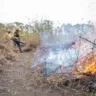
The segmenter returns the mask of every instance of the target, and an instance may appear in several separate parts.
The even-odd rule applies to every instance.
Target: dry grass
[[[38,33],[34,33],[24,34],[25,33],[21,34],[21,41],[22,41],[27,44],[25,46],[23,49],[26,53],[27,52],[35,49],[35,51],[37,47],[40,43],[40,37]]]
[[[1,31],[0,32],[0,65],[6,64],[8,61],[8,60],[13,61],[17,55],[18,52],[19,54],[19,52],[18,48],[15,48],[11,45],[13,45],[13,42],[10,43],[10,44],[3,38],[2,38],[6,32],[5,30]],[[33,51],[35,51],[37,47],[40,43],[40,37],[38,33],[28,33],[30,34],[26,33],[22,33],[20,34],[21,38],[21,41],[26,43],[24,47],[22,48],[24,52]]]
[[[0,39],[1,37],[0,42],[0,64],[2,65],[8,63],[8,61],[12,61],[16,60],[16,57],[19,52],[19,49],[14,47],[13,44],[12,40],[11,42],[6,41],[3,37],[2,39],[3,35],[4,37],[5,31],[3,32],[4,31],[0,32]],[[24,33],[19,35],[21,35],[21,41],[25,42],[26,44],[23,48],[22,47],[23,51],[27,52],[33,50],[31,51],[36,50],[37,47],[40,43],[39,33],[38,35],[37,33],[33,34],[35,33],[25,34]]]
[[[49,77],[45,77],[42,75],[41,74],[43,66],[44,65],[41,65],[37,67],[37,68],[33,73],[31,77],[30,83],[31,81],[32,85],[38,87],[38,86],[42,88],[43,88],[47,87],[46,91],[50,90],[48,89],[53,90],[55,87],[55,89],[60,91],[65,94],[67,94],[63,96],[68,96],[66,95],[71,96],[96,96],[94,95],[96,91],[96,85],[95,87],[96,83],[96,76],[91,74],[82,74],[82,78],[72,78],[72,74],[54,74]]]
[[[14,50],[11,50],[10,46],[6,44],[3,44],[3,41],[0,45],[0,64],[6,64],[7,62],[7,60],[14,61],[16,56],[16,54],[12,51]]]
[[[49,77],[47,77],[47,78],[41,75],[41,73],[43,66],[41,65],[31,74],[31,78],[30,81],[33,86],[44,88],[47,86],[46,92],[44,93],[50,92],[48,91],[55,88],[56,90],[60,90],[62,92],[63,96],[89,96],[87,95],[92,96],[90,95],[88,94],[92,94],[95,92],[96,86],[93,86],[94,84],[96,85],[95,83],[96,77],[94,76],[84,76],[84,78],[79,78],[79,79],[77,78],[73,79],[72,80],[71,75],[67,74],[54,74]],[[11,46],[10,46],[3,41],[5,40],[0,40],[0,65],[6,64],[9,62],[7,61],[12,61],[16,60],[16,54],[18,50],[16,50]],[[33,50],[36,50],[37,47],[40,43],[40,39],[39,34],[35,33],[31,34],[21,34],[21,40],[26,43],[26,44],[23,49],[26,52]],[[0,37],[2,37],[2,34],[0,34]],[[93,96],[95,95],[91,95]]]

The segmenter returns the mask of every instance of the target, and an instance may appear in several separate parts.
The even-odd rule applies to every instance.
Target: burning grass
[[[92,61],[86,64],[85,67],[84,73],[88,73],[88,72],[92,74],[96,74],[96,56],[94,56]]]
[[[76,65],[73,69],[72,72],[68,73],[64,73],[56,74],[57,73],[50,75],[52,76],[46,77],[45,75],[45,78],[42,74],[42,71],[44,67],[44,65],[43,64],[39,65],[35,71],[33,72],[31,81],[33,85],[38,87],[39,86],[43,87],[46,86],[50,87],[51,85],[51,88],[55,88],[59,90],[63,93],[66,94],[64,93],[68,94],[72,92],[72,94],[68,96],[92,96],[90,95],[95,96],[96,90],[96,56],[94,56],[92,52],[88,54],[76,63]],[[64,70],[64,67],[63,68]]]
[[[51,77],[47,77],[47,78],[42,76],[40,72],[40,71],[39,67],[38,70],[33,73],[31,77],[32,77],[31,81],[32,85],[38,88],[38,86],[42,88],[45,88],[47,86],[46,92],[49,88],[52,90],[57,89],[55,90],[62,92],[60,93],[65,94],[67,95],[63,95],[66,96],[68,95],[66,94],[71,94],[67,96],[72,96],[72,95],[75,96],[75,95],[78,96],[87,96],[89,89],[88,85],[85,84],[89,84],[91,81],[87,79],[86,81],[85,78],[77,79],[72,79],[70,75],[69,77],[69,74],[56,74],[49,76]]]
[[[88,53],[87,55],[76,62],[75,66],[72,67],[72,71],[71,72],[61,73],[57,74],[56,71],[53,75],[52,73],[49,77],[47,77],[43,75],[42,74],[42,70],[44,70],[44,64],[38,64],[38,66],[34,72],[33,73],[31,77],[32,77],[31,81],[33,85],[38,87],[39,86],[43,87],[47,86],[50,87],[51,85],[51,88],[55,88],[59,90],[63,93],[67,95],[63,95],[66,96],[89,96],[87,95],[92,96],[90,95],[94,96],[94,95],[96,92],[96,57],[93,52],[93,50],[92,48],[92,52]],[[64,69],[64,71],[66,67],[62,66],[61,65],[61,69]],[[73,93],[70,95],[68,95],[69,93]],[[50,65],[51,67],[51,64]]]
[[[42,76],[40,72],[40,69],[37,70],[39,71],[35,71],[34,74],[32,74],[31,78],[32,76],[31,81],[32,85],[38,88],[38,86],[42,88],[45,88],[47,86],[46,92],[49,88],[52,90],[54,90],[54,88],[59,91],[63,93],[63,94],[71,94],[67,96],[73,96],[71,95],[76,96],[89,96],[87,95],[91,96],[90,94],[95,94],[96,90],[96,75],[88,74],[90,73],[86,74],[82,74],[83,77],[81,78],[76,78],[72,79],[72,76],[68,74],[56,74],[49,76],[51,77],[47,77],[47,78]],[[67,95],[63,95],[65,96]],[[95,95],[91,95],[93,96]]]

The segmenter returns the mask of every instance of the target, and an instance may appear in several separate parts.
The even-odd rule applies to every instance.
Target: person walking
[[[16,47],[16,44],[19,49],[21,53],[23,52],[21,48],[20,36],[19,31],[20,31],[19,28],[16,28],[16,30],[13,34],[13,38],[14,44]]]

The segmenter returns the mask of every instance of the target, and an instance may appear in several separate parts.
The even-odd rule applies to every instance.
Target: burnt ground
[[[33,54],[35,52],[25,52],[27,53],[22,53],[18,55],[18,60],[17,60],[12,63],[9,62],[9,64],[6,64],[1,67],[0,72],[0,96],[65,96],[67,95],[63,95],[60,91],[54,90],[49,89],[51,88],[46,89],[48,88],[41,88],[38,86],[37,88],[32,85],[30,81],[32,72],[31,68],[32,64],[32,60]],[[72,96],[71,94],[70,96]]]

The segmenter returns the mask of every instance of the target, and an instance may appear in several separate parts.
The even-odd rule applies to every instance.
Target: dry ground
[[[18,60],[13,63],[3,65],[2,69],[0,71],[0,96],[64,96],[61,92],[56,90],[52,91],[51,89],[43,88],[39,88],[39,85],[38,88],[34,87],[31,83],[30,81],[32,72],[31,67],[32,63],[32,59],[34,52],[24,52],[26,53],[22,53],[18,55]]]

